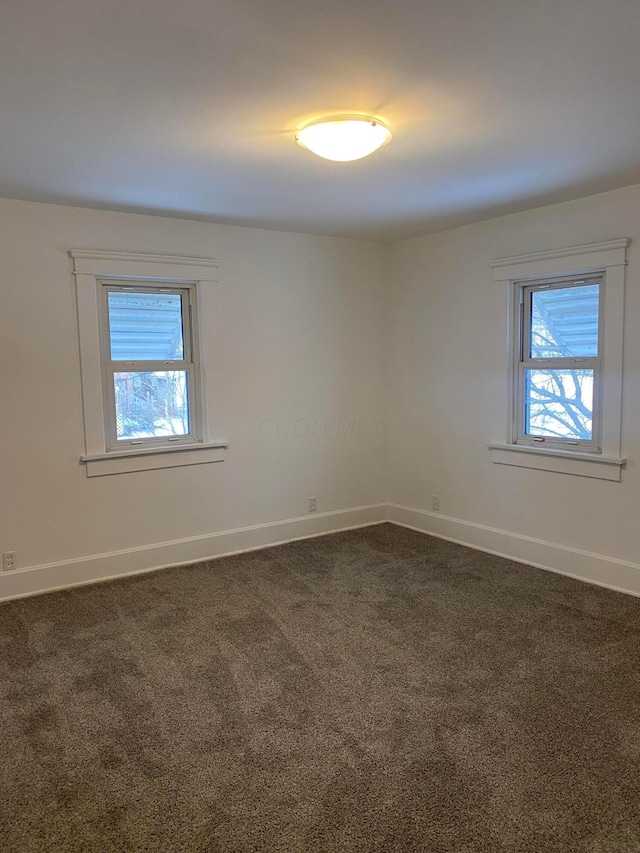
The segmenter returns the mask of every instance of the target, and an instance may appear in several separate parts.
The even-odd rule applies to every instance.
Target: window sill
[[[87,477],[93,477],[166,468],[178,467],[224,461],[225,452],[228,447],[228,442],[207,442],[205,443],[185,444],[159,448],[155,447],[138,448],[87,455],[80,457],[80,462],[86,466]]]
[[[576,451],[569,451],[518,445],[490,443],[488,445],[494,463],[612,481],[620,482],[622,469],[626,463],[626,459],[622,458]]]

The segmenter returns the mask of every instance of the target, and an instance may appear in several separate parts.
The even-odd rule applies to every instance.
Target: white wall
[[[0,551],[15,550],[22,569],[306,515],[308,496],[318,497],[318,514],[377,503],[384,499],[382,427],[386,261],[385,247],[363,242],[222,226],[198,222],[5,200],[0,200],[0,332],[2,363],[0,470]],[[222,319],[222,364],[208,364],[208,370],[222,371],[222,397],[208,401],[218,437],[231,441],[225,462],[88,479],[78,460],[84,450],[74,289],[69,247],[216,257],[220,261],[218,302]],[[110,573],[81,562],[72,577],[45,568],[28,589]],[[22,591],[16,574],[0,576],[0,597]],[[200,554],[173,548],[170,559],[154,552],[152,565]],[[299,534],[340,526],[343,516],[293,531]],[[280,538],[280,529],[268,533],[267,542]],[[313,431],[305,428],[305,421],[316,421]]]
[[[640,570],[618,562],[640,563],[640,334],[640,185],[580,200],[492,220],[394,245],[391,260],[389,356],[389,501],[427,513],[394,512],[392,518],[483,547],[640,592]],[[627,236],[634,240],[628,252],[624,376],[623,453],[629,461],[619,483],[493,464],[485,443],[506,439],[506,314],[504,285],[493,285],[491,259]],[[565,549],[577,549],[610,558],[614,561],[590,561]],[[538,544],[474,526],[479,525],[542,541]],[[433,494],[440,496],[440,514],[431,514]]]
[[[387,247],[371,243],[230,227],[181,220],[0,200],[0,334],[2,362],[0,469],[0,551],[17,550],[19,571],[0,575],[0,598],[305,535],[386,518],[640,594],[640,472],[640,185],[573,202],[480,223]],[[79,462],[83,441],[74,287],[67,250],[71,247],[218,257],[223,360],[221,397],[209,401],[217,437],[230,439],[227,460],[220,463],[87,479]],[[494,465],[485,443],[505,438],[506,337],[504,289],[492,283],[490,261],[494,258],[621,237],[634,238],[628,256],[622,453],[629,459],[621,483]],[[318,496],[318,515],[307,516],[307,498]],[[431,495],[440,495],[441,512],[431,513]]]

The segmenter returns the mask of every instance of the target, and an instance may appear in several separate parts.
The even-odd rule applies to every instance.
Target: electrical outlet
[[[313,512],[317,511],[317,498],[315,497],[310,497],[309,500],[309,512]]]
[[[16,553],[14,550],[9,552],[2,552],[2,567],[3,571],[11,571],[17,569]]]
[[[435,511],[440,511],[440,500],[438,495],[433,495],[432,498],[432,510]]]

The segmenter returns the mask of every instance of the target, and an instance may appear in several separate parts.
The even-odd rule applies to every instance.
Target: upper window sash
[[[532,298],[534,293],[593,285],[599,285],[598,318],[598,341],[596,358],[602,355],[604,316],[604,272],[596,275],[564,278],[534,282],[515,282],[519,297],[518,301],[520,306],[519,323],[517,350],[520,362],[545,363],[557,362],[576,363],[595,358],[590,356],[541,358],[531,356],[529,348],[532,337],[532,327],[533,307]]]
[[[103,362],[118,365],[145,365],[145,369],[150,369],[148,365],[168,365],[193,364],[192,307],[194,286],[168,287],[161,282],[156,283],[148,282],[143,284],[117,283],[107,280],[100,280],[101,292],[100,309],[101,347]],[[179,295],[181,299],[181,311],[183,354],[183,359],[112,359],[111,346],[111,327],[108,302],[109,292],[158,293]],[[151,369],[162,369],[157,366]]]

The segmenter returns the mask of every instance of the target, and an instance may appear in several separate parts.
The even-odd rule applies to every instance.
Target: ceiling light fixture
[[[295,137],[298,144],[323,158],[338,161],[350,161],[360,159],[369,155],[388,142],[391,138],[391,133],[380,120],[369,116],[357,115],[342,115],[325,118],[310,124],[298,132]]]

